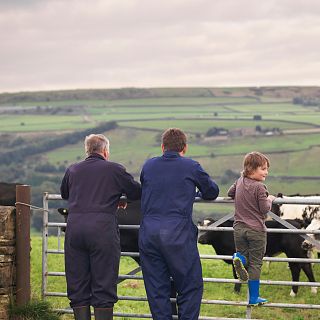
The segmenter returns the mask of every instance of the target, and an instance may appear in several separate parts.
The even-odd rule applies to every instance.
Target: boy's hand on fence
[[[275,196],[271,195],[269,195],[268,198],[270,200],[273,202],[276,198]]]

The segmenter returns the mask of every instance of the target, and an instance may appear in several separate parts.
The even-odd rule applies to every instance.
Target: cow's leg
[[[301,263],[301,266],[309,281],[311,282],[315,282],[315,279],[311,265],[311,263]],[[317,292],[317,287],[311,287],[311,293],[316,294]]]
[[[241,289],[241,283],[235,283],[234,288],[234,292],[239,294]],[[234,279],[238,279],[234,266],[232,264],[232,268],[233,274]]]
[[[289,262],[289,265],[292,277],[292,281],[298,282],[300,277],[301,265],[300,263],[295,263]],[[296,286],[292,286],[292,289],[290,293],[290,296],[295,297],[298,291],[298,286],[294,285]]]

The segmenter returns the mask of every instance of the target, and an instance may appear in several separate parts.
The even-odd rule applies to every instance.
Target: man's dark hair
[[[185,147],[187,143],[187,138],[185,133],[181,130],[177,128],[168,128],[162,135],[162,142],[165,151],[171,151],[182,152]]]

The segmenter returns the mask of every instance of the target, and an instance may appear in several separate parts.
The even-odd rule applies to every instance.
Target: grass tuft
[[[57,320],[61,319],[59,314],[53,310],[49,302],[45,301],[34,300],[29,303],[25,305],[21,306],[17,306],[12,303],[9,307],[9,311],[10,319],[29,320]]]

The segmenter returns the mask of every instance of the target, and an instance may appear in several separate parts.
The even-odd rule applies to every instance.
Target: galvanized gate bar
[[[282,219],[273,213],[274,212],[269,211],[268,214],[269,215],[275,220],[290,229],[292,229],[299,230],[288,222]],[[319,251],[320,249],[320,242],[306,235],[302,235],[301,233],[301,237],[302,237],[307,240],[311,242]],[[308,234],[313,233],[315,232],[310,232],[306,230]]]
[[[67,223],[48,223],[48,211],[43,210],[43,245],[42,249],[43,253],[42,296],[53,296],[66,297],[66,293],[52,292],[47,292],[47,276],[65,276],[64,272],[48,272],[47,267],[47,254],[64,254],[63,250],[48,250],[48,227],[64,227]],[[320,287],[320,282],[304,282],[282,281],[261,280],[261,284],[266,285],[279,285],[290,286],[295,285],[299,286]],[[298,199],[278,198],[274,200],[274,204],[302,204],[304,203],[318,205],[320,202],[320,198]],[[243,306],[247,307],[246,315],[248,320],[251,316],[251,307],[247,306],[247,302],[228,301],[220,300],[209,300],[203,299],[201,303],[206,304],[230,305]],[[265,307],[293,308],[304,309],[320,309],[320,305],[304,304],[269,303],[262,306]],[[302,234],[303,237],[310,238],[307,236],[303,234],[319,234],[320,230],[309,231],[299,229],[295,230],[281,229],[268,229],[268,232],[277,233],[295,233]],[[320,260],[316,259],[288,258],[281,258],[265,257],[263,261],[298,262],[313,262],[320,263]],[[203,278],[204,282],[211,283],[240,283],[239,280],[232,279],[210,278]],[[153,317],[148,314],[137,314],[115,313],[114,317],[149,318]],[[234,203],[231,198],[218,197],[215,201],[204,201],[197,197],[194,202],[223,203]],[[43,203],[44,209],[48,209],[48,200],[60,200],[62,196],[45,193]],[[233,231],[232,227],[214,227],[212,225],[208,227],[199,227],[199,230],[226,231]],[[143,301],[147,301],[147,297],[119,296],[119,300]],[[200,255],[204,259],[216,259],[231,260],[232,256],[226,256]],[[132,279],[143,280],[142,276],[126,275],[119,275],[119,279]],[[206,317],[200,316],[199,319],[203,320],[222,319],[232,319],[236,320],[241,318],[226,318]],[[121,228],[126,229],[138,229],[140,225],[122,225]],[[229,219],[234,214],[230,214],[220,219],[216,223],[217,225]],[[138,252],[123,252],[122,255],[127,256],[139,256]],[[72,313],[72,309],[58,309],[64,313]],[[279,218],[279,222],[283,224],[283,220]],[[173,316],[173,319],[177,319],[177,316]]]
[[[292,229],[281,229],[267,228],[267,232],[272,233],[281,233],[308,234],[320,234],[320,230],[314,230],[296,229],[298,228]],[[198,226],[199,231],[226,231],[233,232],[233,228],[231,227],[214,227],[210,225],[206,227],[202,226]],[[48,223],[48,227],[64,227],[68,224],[65,223],[52,222]],[[138,229],[141,227],[138,225],[119,225],[120,230],[121,229]],[[229,219],[229,215],[227,215],[228,219]],[[219,223],[222,223],[227,220],[224,220],[225,221]],[[292,225],[288,223],[288,225],[290,225],[291,226]],[[285,220],[280,219],[283,221]],[[219,219],[217,222],[220,221]]]
[[[115,317],[122,317],[141,318],[145,318],[152,319],[152,318],[151,314],[140,314],[122,313],[118,313],[116,312],[112,315]],[[246,318],[234,318],[214,317],[209,317],[201,316],[197,319],[202,320],[246,320]],[[56,312],[61,313],[71,314],[74,312],[70,309],[54,309]],[[173,319],[178,319],[178,316],[173,316]],[[258,319],[250,319],[253,320],[260,320]]]
[[[43,216],[42,237],[42,281],[41,296],[43,300],[45,297],[45,293],[47,290],[47,271],[48,267],[47,262],[48,240],[48,199],[48,194],[46,191],[43,196],[43,208],[44,208],[43,212]]]
[[[320,259],[302,258],[287,258],[269,257],[265,257],[264,256],[263,261],[276,262],[287,262],[308,263],[320,263]],[[207,259],[226,260],[232,260],[232,256],[218,255],[204,255],[200,254],[200,258],[203,259]],[[132,257],[139,257],[139,253],[137,252],[121,252],[121,256]],[[58,250],[48,249],[47,252],[49,254],[64,254],[64,250]]]
[[[309,282],[289,281],[267,280],[260,280],[260,284],[265,285],[272,285],[293,286],[297,286],[316,287],[320,287],[320,282]],[[203,278],[203,282],[210,283],[229,283],[233,284],[238,283],[246,283],[237,279],[223,278]],[[125,280],[125,279],[136,280],[143,280],[143,276],[139,276],[127,274],[128,275],[119,275],[118,279]],[[48,276],[65,276],[65,272],[50,272],[49,271]]]

